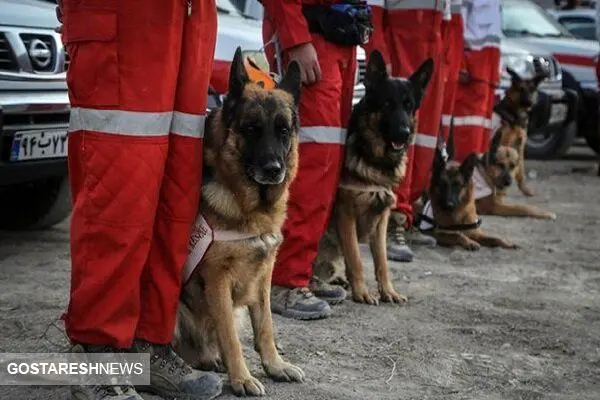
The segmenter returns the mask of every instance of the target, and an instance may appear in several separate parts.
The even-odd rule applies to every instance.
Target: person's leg
[[[449,134],[449,130],[452,117],[454,113],[454,109],[458,84],[458,78],[464,49],[463,48],[463,23],[461,14],[452,14],[452,20],[447,23],[445,37],[443,41],[446,48],[445,54],[447,61],[446,81],[444,91],[444,96],[442,114],[443,138],[447,141]]]
[[[168,134],[171,123],[180,51],[183,10],[158,0],[142,4],[141,0],[126,2],[107,1],[95,6],[75,0],[63,0],[65,20],[63,32],[71,62],[68,74],[69,93],[72,106],[69,139],[69,171],[73,200],[73,211],[71,223],[71,244],[72,262],[70,303],[65,318],[67,334],[74,343],[108,345],[123,349],[131,347],[140,313],[140,281],[143,267],[148,257],[168,145]],[[138,25],[139,20],[155,22],[151,32]],[[147,46],[150,39],[154,46]]]
[[[211,73],[216,37],[217,18],[214,0],[194,0],[191,4],[191,15],[183,15],[183,36],[180,61],[175,72],[178,77],[172,122],[169,131],[169,145],[149,256],[142,275],[141,288],[141,311],[133,350],[150,353],[157,360],[151,366],[151,388],[161,396],[184,398],[213,398],[221,392],[221,380],[215,375],[192,370],[174,352],[170,345],[174,331],[182,279],[181,272],[188,254],[187,246],[192,225],[197,213],[202,177],[202,149],[209,80]]]
[[[313,35],[312,42],[315,47],[323,76],[317,83],[303,87],[299,108],[300,120],[300,158],[297,176],[291,186],[287,217],[283,228],[284,240],[280,248],[273,272],[271,304],[273,312],[289,317],[301,319],[311,319],[328,317],[332,310],[325,301],[316,298],[307,287],[312,275],[312,265],[316,257],[319,242],[327,226],[339,180],[345,131],[341,120],[343,81],[347,69],[354,68],[355,49],[353,47],[341,48],[326,41],[318,35]]]
[[[397,198],[397,206],[390,218],[387,248],[388,258],[395,261],[412,261],[413,254],[407,243],[407,234],[406,229],[412,227],[413,214],[412,203],[414,199],[412,193],[415,187],[423,187],[416,180],[421,180],[427,159],[422,160],[423,155],[431,151],[430,146],[435,147],[435,142],[439,128],[439,121],[435,133],[435,137],[431,138],[426,127],[434,123],[423,121],[429,118],[440,120],[441,115],[441,100],[436,100],[441,90],[441,80],[439,62],[439,56],[441,45],[441,13],[433,10],[427,11],[408,10],[404,11],[396,11],[388,17],[387,36],[392,65],[392,75],[408,78],[428,57],[432,57],[436,62],[436,71],[429,84],[417,115],[415,142],[409,146],[406,171],[404,179],[396,192]],[[431,245],[436,243],[431,238],[422,236],[411,230],[410,235],[414,243]],[[428,106],[435,109],[427,110]]]
[[[466,83],[459,83],[457,91],[454,112],[454,135],[453,139],[454,147],[454,159],[458,162],[462,162],[471,152],[478,152],[482,148],[484,129],[487,125],[491,126],[491,120],[487,119],[488,96],[490,88],[487,71],[489,71],[481,50],[465,50],[464,56],[465,60],[464,64],[469,66],[470,81]]]
[[[500,76],[500,53],[498,48],[494,47],[487,47],[483,49],[485,57],[486,63],[488,66],[488,79],[490,83],[488,91],[485,114],[486,118],[486,121],[491,121],[484,128],[481,146],[478,150],[481,154],[487,152],[489,148],[491,140],[491,122],[493,112],[493,108],[495,104],[495,86],[499,84]]]

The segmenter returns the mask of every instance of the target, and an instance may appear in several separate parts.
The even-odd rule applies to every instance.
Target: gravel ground
[[[554,399],[600,399],[600,181],[589,153],[580,147],[581,157],[549,162],[529,162],[528,167],[538,173],[532,184],[539,194],[527,200],[515,191],[512,200],[543,206],[557,213],[559,218],[554,222],[485,217],[483,228],[509,238],[524,247],[517,251],[485,249],[473,254],[459,249],[419,249],[414,263],[390,265],[397,289],[410,296],[408,306],[366,306],[348,302],[335,308],[333,318],[324,321],[296,322],[275,316],[276,335],[287,359],[302,367],[309,377],[304,384],[273,383],[266,378],[250,345],[250,336],[244,331],[246,356],[253,373],[266,384],[269,399],[478,399]],[[34,233],[0,233],[0,352],[58,351],[66,343],[63,335],[57,328],[46,329],[65,310],[69,285],[68,227],[66,223],[50,231]],[[66,388],[0,387],[0,399],[63,399],[68,397]],[[370,257],[365,253],[370,286],[374,288]],[[227,385],[222,399],[234,399]]]

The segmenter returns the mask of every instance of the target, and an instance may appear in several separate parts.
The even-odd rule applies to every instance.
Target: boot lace
[[[390,219],[389,224],[387,235],[389,240],[393,241],[396,245],[406,245],[405,231],[406,231],[404,227],[398,224],[392,219]]]
[[[182,376],[188,375],[193,372],[192,368],[176,353],[171,344],[159,345],[152,345],[154,351],[151,360],[153,364],[160,361],[159,367],[164,369],[168,364],[169,368],[169,372],[173,374],[178,373]]]

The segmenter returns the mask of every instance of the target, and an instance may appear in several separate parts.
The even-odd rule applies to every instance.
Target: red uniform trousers
[[[458,87],[458,79],[461,66],[464,49],[464,43],[463,34],[464,29],[462,17],[461,13],[453,13],[451,21],[443,21],[442,26],[442,36],[444,60],[444,86],[442,116],[442,120],[444,140],[448,139],[450,123],[454,110],[455,101]]]
[[[345,132],[350,115],[355,78],[356,62],[356,48],[338,46],[323,39],[320,35],[312,34],[311,41],[316,50],[322,74],[321,79],[313,84],[302,88],[299,108],[300,126],[299,165],[296,178],[291,185],[287,216],[283,229],[284,241],[280,247],[272,277],[272,284],[287,287],[306,287],[312,275],[312,265],[316,257],[319,242],[328,224],[339,181],[343,157],[343,145],[345,141]],[[266,44],[273,37],[274,29],[272,23],[266,15],[263,24],[263,38]],[[273,45],[269,45],[265,49],[274,71],[275,66]]]
[[[471,78],[470,82],[463,84],[459,84],[455,102],[454,117],[455,132],[454,137],[455,159],[461,163],[471,152],[484,152],[488,150],[491,131],[491,120],[495,98],[495,89],[499,80],[499,74],[500,53],[498,47],[489,46],[479,50],[465,49],[463,60],[463,66],[468,72]]]
[[[202,144],[208,85],[216,40],[216,12],[214,0],[192,0],[191,16],[185,1],[143,0],[64,0],[64,38],[71,61],[67,77],[72,108],[68,142],[69,167],[73,204],[71,227],[72,268],[70,301],[65,318],[67,332],[72,342],[109,345],[128,349],[135,337],[155,343],[169,344],[173,334],[181,282],[181,270],[188,254],[187,243],[199,200],[201,178]]]
[[[387,46],[390,52],[392,65],[392,75],[397,76],[408,77],[429,57],[433,58],[435,65],[434,72],[420,105],[414,145],[409,146],[406,175],[397,192],[397,209],[407,215],[410,225],[413,219],[412,204],[429,186],[432,165],[441,120],[443,97],[442,54],[441,30],[442,12],[437,10],[393,10],[388,13],[386,22],[387,30]]]

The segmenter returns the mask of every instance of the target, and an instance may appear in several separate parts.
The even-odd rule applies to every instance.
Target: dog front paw
[[[527,186],[523,185],[519,187],[519,188],[523,194],[527,197],[532,197],[536,195],[536,193],[530,188]]]
[[[463,243],[463,248],[469,251],[476,251],[480,250],[481,246],[480,244],[476,242],[471,240],[472,241],[469,241],[464,244]]]
[[[380,301],[383,302],[390,303],[388,302],[398,303],[398,304],[407,302],[407,298],[405,296],[401,295],[398,293],[392,288],[388,288],[380,291]]]
[[[355,302],[368,304],[371,305],[378,305],[378,301],[374,296],[370,294],[367,288],[363,285],[362,287],[357,287],[356,290],[352,289],[352,297]]]
[[[259,380],[250,375],[243,378],[234,378],[230,377],[231,386],[234,392],[238,396],[263,396],[266,394],[264,386]]]
[[[302,369],[290,363],[284,361],[280,361],[272,364],[262,364],[265,371],[272,379],[276,381],[293,382],[304,382],[305,374]]]
[[[518,245],[513,243],[507,242],[506,242],[503,247],[503,248],[508,249],[516,250],[522,248]]]
[[[545,213],[542,218],[546,220],[553,220],[553,221],[557,219],[557,215],[554,213]]]

